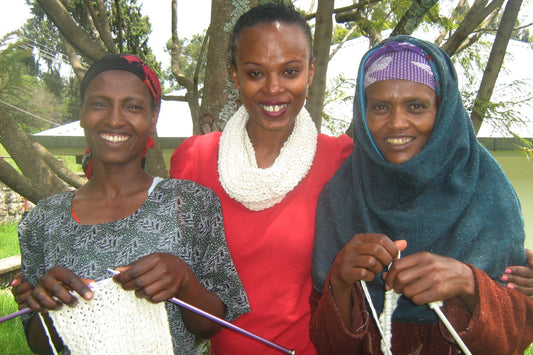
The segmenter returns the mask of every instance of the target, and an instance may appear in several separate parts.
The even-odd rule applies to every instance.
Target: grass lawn
[[[20,317],[1,323],[0,326],[0,354],[12,355],[19,355],[32,354],[27,344]],[[17,306],[9,289],[0,289],[0,315],[6,315],[18,310]]]
[[[17,223],[13,222],[14,223],[0,223],[0,259],[20,254],[17,232]]]
[[[4,354],[8,355],[13,354],[19,355],[32,354],[28,347],[20,318],[15,318],[0,324],[0,354]],[[17,223],[5,223],[0,225],[0,258],[16,255],[20,253],[18,242],[17,227]],[[5,289],[0,289],[0,315],[3,316],[14,312],[18,310],[17,305],[9,288]]]

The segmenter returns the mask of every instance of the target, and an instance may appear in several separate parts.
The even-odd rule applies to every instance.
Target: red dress
[[[309,298],[311,292],[311,257],[313,245],[316,208],[319,195],[324,185],[351,152],[353,147],[353,141],[346,135],[336,138],[320,134],[313,164],[306,177],[279,203],[270,208],[260,211],[252,211],[228,196],[219,180],[217,165],[220,131],[205,135],[191,137],[182,143],[171,157],[170,177],[193,180],[214,190],[221,200],[227,243],[250,303],[251,312],[238,317],[234,324],[289,349],[295,349],[297,354],[317,354],[309,338],[310,311]],[[254,340],[228,329],[224,329],[210,339],[214,354],[280,354],[280,352]]]

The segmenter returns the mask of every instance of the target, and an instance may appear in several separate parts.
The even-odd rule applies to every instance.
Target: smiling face
[[[274,23],[262,23],[245,29],[236,40],[235,65],[231,65],[232,76],[236,87],[239,91],[242,102],[250,115],[247,130],[259,133],[263,130],[292,132],[296,116],[304,105],[308,86],[311,85],[314,72],[314,61],[310,61],[310,50],[307,37],[299,26],[276,22]]]
[[[435,91],[423,84],[405,80],[383,80],[370,85],[365,91],[366,99],[366,122],[374,141],[382,155],[387,161],[393,164],[398,164],[408,161],[420,152],[431,135],[437,112],[437,103]]]
[[[147,86],[135,75],[127,71],[121,70],[109,70],[98,74],[89,84],[86,90],[81,112],[80,123],[84,129],[87,142],[94,155],[98,160],[113,164],[118,164],[141,159],[148,138],[155,130],[159,110],[152,108],[152,97]]]

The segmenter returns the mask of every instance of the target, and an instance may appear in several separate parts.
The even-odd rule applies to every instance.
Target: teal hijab
[[[402,256],[425,251],[454,258],[483,270],[497,282],[508,265],[525,265],[524,228],[519,202],[515,192],[500,166],[477,140],[469,115],[463,105],[457,82],[457,74],[449,57],[434,44],[407,36],[397,36],[387,41],[409,42],[424,50],[434,73],[439,107],[432,134],[419,154],[402,164],[391,164],[382,158],[366,125],[363,83],[365,63],[371,53],[383,45],[379,45],[368,52],[361,62],[357,80],[353,114],[354,140],[354,151],[322,191],[317,208],[315,244],[313,254],[313,287],[321,293],[326,277],[336,255],[356,233],[384,233],[393,240],[406,239],[408,245]],[[392,318],[395,322],[437,323],[438,319],[427,305],[417,306],[402,295]],[[384,297],[383,278],[379,275],[367,284],[377,311],[381,313]]]

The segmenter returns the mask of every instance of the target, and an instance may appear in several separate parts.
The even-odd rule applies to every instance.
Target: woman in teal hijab
[[[526,265],[523,222],[517,196],[499,165],[479,143],[457,86],[457,76],[450,58],[434,44],[406,36],[400,36],[388,40],[368,52],[361,61],[354,103],[354,151],[322,191],[317,210],[315,246],[313,256],[313,282],[311,336],[320,354],[379,354],[381,338],[393,354],[458,354],[461,339],[474,354],[521,354],[533,339],[533,301],[523,294],[501,286],[499,279],[508,265]],[[428,303],[443,301],[443,311],[461,338],[455,341]],[[384,307],[386,291],[392,289],[400,295],[394,310]],[[376,314],[392,314],[392,326],[371,318],[373,306]],[[366,303],[363,287],[369,289]],[[386,338],[391,329],[392,339]]]

